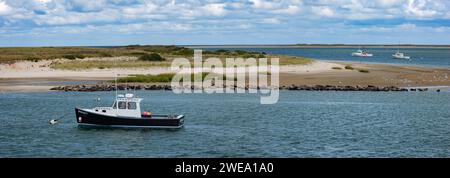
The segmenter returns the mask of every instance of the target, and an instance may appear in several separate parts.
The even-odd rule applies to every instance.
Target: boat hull
[[[353,53],[352,56],[355,57],[373,57],[373,54],[365,54]]]
[[[411,58],[408,56],[400,57],[396,56],[393,56],[393,59],[405,59],[409,60]]]
[[[177,116],[159,115],[154,115],[151,117],[136,118],[118,117],[114,117],[95,113],[83,110],[84,109],[75,108],[76,118],[77,123],[81,126],[94,127],[101,127],[124,128],[179,128],[183,127],[184,123],[184,116],[182,115]]]

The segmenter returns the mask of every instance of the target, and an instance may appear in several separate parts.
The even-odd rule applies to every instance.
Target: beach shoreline
[[[310,64],[304,65],[286,65],[280,66],[280,86],[301,85],[322,85],[345,86],[364,86],[371,85],[383,87],[387,86],[404,87],[450,86],[450,81],[448,78],[450,74],[450,69],[384,64],[378,64],[354,62],[321,60],[316,60]],[[168,67],[134,68],[97,69],[81,70],[58,70],[48,67],[52,60],[46,60],[37,62],[23,61],[12,64],[0,64],[0,92],[41,92],[50,91],[51,88],[58,86],[78,84],[93,84],[97,82],[102,82],[114,80],[115,73],[124,76],[135,74],[150,74],[154,75],[174,72]],[[353,70],[345,69],[345,66],[352,66]],[[365,69],[368,73],[359,72]]]

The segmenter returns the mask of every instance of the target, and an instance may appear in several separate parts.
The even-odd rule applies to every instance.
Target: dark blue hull
[[[159,115],[154,115],[151,117],[134,118],[120,117],[113,117],[100,114],[92,113],[93,112],[84,111],[78,108],[75,108],[76,115],[76,119],[77,123],[81,126],[98,127],[109,127],[132,128],[179,128],[183,127],[184,123],[184,116],[182,115],[177,116]]]

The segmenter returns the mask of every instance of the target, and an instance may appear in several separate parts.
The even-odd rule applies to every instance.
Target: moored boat
[[[403,52],[402,54],[399,50],[391,56],[395,59],[410,59],[410,56],[406,56]]]
[[[371,57],[374,55],[369,53],[365,50],[362,50],[361,49],[357,50],[358,51],[352,53],[352,56],[357,57]]]
[[[128,94],[124,95],[117,95],[116,100],[112,106],[113,107],[97,107],[90,109],[75,108],[76,118],[77,123],[81,126],[98,127],[102,127],[135,128],[179,128],[183,127],[184,123],[184,115],[154,115],[150,112],[141,112],[140,102],[144,99],[140,98],[135,98],[133,94]]]

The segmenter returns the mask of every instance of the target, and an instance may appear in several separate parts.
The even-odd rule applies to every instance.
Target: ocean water
[[[114,98],[114,92],[99,92],[89,93],[67,92],[27,93],[0,93],[0,157],[450,157],[450,92],[334,92],[304,91],[282,91],[279,102],[274,105],[259,105],[259,94],[186,94],[178,95],[168,91],[137,91],[136,95],[144,98],[144,108],[156,114],[186,114],[185,127],[179,130],[135,130],[113,129],[85,129],[77,127],[74,114],[74,107],[78,106],[89,107],[110,105]],[[48,120],[63,117],[58,125],[49,125]],[[102,98],[100,102],[94,101],[98,97]]]
[[[426,48],[401,48],[400,51],[411,57],[411,60],[406,60],[392,59],[392,55],[399,49],[395,48],[365,48],[375,56],[367,58],[356,57],[352,57],[351,53],[359,49],[357,48],[221,48],[219,49],[240,50],[245,50],[261,52],[265,52],[269,54],[277,54],[297,56],[305,57],[324,60],[350,61],[354,62],[377,63],[394,64],[420,66],[427,66],[445,68],[450,68],[450,49]],[[216,50],[219,48],[207,48],[206,50]]]

